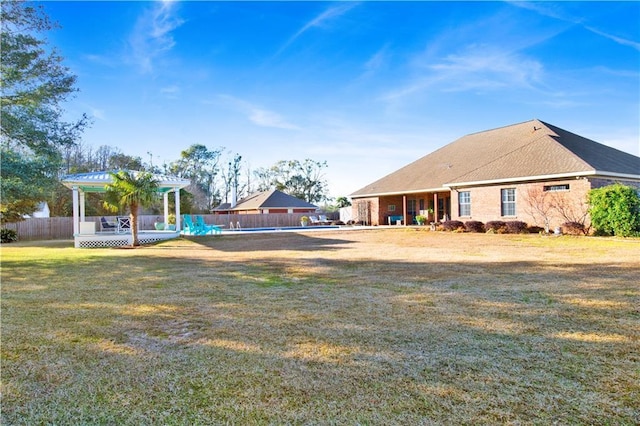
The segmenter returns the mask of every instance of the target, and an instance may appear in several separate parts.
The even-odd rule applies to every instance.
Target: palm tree
[[[113,173],[109,173],[113,180],[112,183],[107,185],[104,203],[105,208],[116,211],[120,208],[128,208],[130,214],[131,230],[133,239],[132,246],[139,246],[137,221],[138,211],[140,206],[149,206],[157,199],[159,186],[158,182],[151,173],[147,172],[120,171]]]

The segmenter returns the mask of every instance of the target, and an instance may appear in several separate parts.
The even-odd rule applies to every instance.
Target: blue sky
[[[65,107],[73,117],[86,112],[95,122],[84,135],[83,144],[96,148],[102,145],[118,146],[125,154],[139,156],[158,164],[178,159],[181,151],[196,143],[241,154],[250,168],[267,167],[280,160],[309,159],[328,162],[326,176],[332,197],[346,195],[462,136],[536,118],[634,155],[640,155],[640,2],[206,2],[73,2],[42,2],[48,15],[62,27],[48,35],[78,79],[79,94]]]

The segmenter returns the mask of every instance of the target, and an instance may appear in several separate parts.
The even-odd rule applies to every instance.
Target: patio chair
[[[320,222],[318,218],[319,217],[313,216],[309,216],[309,220],[312,226],[313,225],[318,225]]]
[[[116,222],[109,222],[105,217],[101,217],[100,221],[101,231],[115,231],[117,227],[117,226]]]
[[[131,221],[129,216],[124,216],[120,217],[117,217],[117,226],[116,233],[130,233],[131,231]]]
[[[185,215],[187,214],[183,215],[182,216],[183,221],[182,219],[183,226],[182,233],[185,235],[201,235],[201,232],[193,221],[191,215]]]
[[[322,224],[328,224],[329,222],[329,221],[326,215],[319,215],[319,222]]]
[[[205,235],[210,233],[213,234],[220,234],[222,231],[221,227],[216,225],[209,225],[205,223],[203,216],[195,216],[196,220],[196,226],[199,230],[201,233]]]

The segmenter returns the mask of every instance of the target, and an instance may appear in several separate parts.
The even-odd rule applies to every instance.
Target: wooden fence
[[[19,240],[25,241],[34,240],[73,239],[73,219],[69,217],[52,217],[50,218],[30,218],[20,222],[4,224],[4,228],[16,230]],[[276,213],[272,214],[203,214],[206,223],[219,225],[228,230],[232,223],[235,228],[239,222],[241,228],[260,228],[283,227],[300,226],[300,218],[307,214],[299,213]],[[153,230],[155,222],[162,221],[162,217],[155,215],[139,215],[139,230]],[[100,230],[100,217],[86,217],[84,221],[94,221],[96,225],[96,230]],[[115,216],[104,216],[109,221],[115,221]]]

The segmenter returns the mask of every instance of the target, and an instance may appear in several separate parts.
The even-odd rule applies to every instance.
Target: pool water
[[[341,227],[337,225],[317,225],[319,226],[304,227],[300,226],[286,227],[272,227],[250,228],[242,228],[238,229],[224,230],[225,233],[244,232],[249,232],[272,231],[290,231],[303,230],[326,229],[338,229]]]

